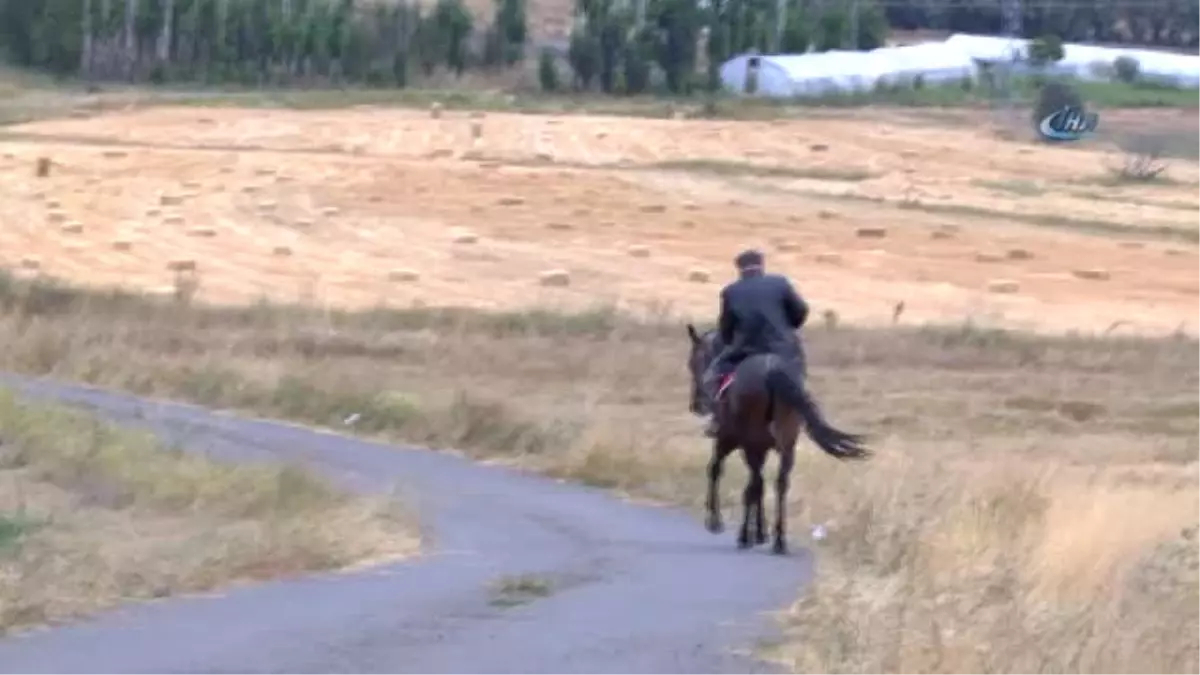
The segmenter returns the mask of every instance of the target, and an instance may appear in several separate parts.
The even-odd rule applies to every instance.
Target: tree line
[[[528,34],[525,0],[496,0],[492,19],[480,28],[462,0],[438,0],[428,7],[409,0],[365,2],[353,0],[0,0],[0,46],[10,61],[22,66],[96,80],[237,82],[248,84],[285,84],[326,81],[406,86],[414,76],[511,66],[526,57]],[[847,11],[833,6],[819,12],[805,9],[803,0],[715,0],[706,8],[691,0],[645,0],[640,7],[613,0],[576,0],[577,19],[567,56],[574,85],[611,92],[641,93],[651,87],[651,72],[661,72],[666,89],[679,94],[705,84],[705,77],[695,75],[702,42],[711,77],[720,61],[748,49],[802,51],[812,44],[819,49],[881,46],[888,31],[883,13],[868,0],[853,23]],[[541,78],[553,88],[556,73]],[[705,28],[714,39],[700,40]]]
[[[1200,45],[1200,0],[1022,0],[1022,36],[1031,38],[1053,35],[1065,42],[1091,42],[1192,49]],[[903,30],[930,29],[989,35],[1004,34],[1006,26],[1002,9],[1003,3],[996,0],[888,0],[885,9],[886,20],[894,28]]]
[[[423,5],[407,0],[0,0],[0,49],[16,65],[100,81],[206,82],[280,85],[333,82],[402,87],[440,71],[459,74],[468,69],[502,69],[523,60],[529,50],[526,0],[495,0],[490,20],[477,22],[462,0],[439,0]],[[636,95],[657,86],[678,94],[718,86],[717,67],[731,56],[751,50],[767,53],[838,49],[871,49],[884,44],[891,28],[934,28],[993,34],[1003,25],[995,0],[576,0],[575,18],[565,55],[572,88]],[[1146,0],[1072,0],[1061,5],[1027,3],[1023,24],[1028,35],[1056,34],[1065,40],[1093,39],[1184,46],[1195,43],[1199,0],[1157,0],[1172,11],[1150,11]],[[543,49],[540,68],[544,88],[565,87],[556,56]]]

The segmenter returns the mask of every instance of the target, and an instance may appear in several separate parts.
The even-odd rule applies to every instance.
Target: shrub
[[[1140,73],[1140,64],[1138,60],[1129,56],[1120,56],[1113,61],[1113,68],[1117,80],[1126,83],[1132,83],[1136,81]]]
[[[1040,86],[1033,112],[1032,121],[1035,127],[1046,117],[1065,107],[1082,107],[1083,102],[1077,91],[1071,86],[1064,82],[1051,80],[1045,82]]]
[[[1029,45],[1029,61],[1036,66],[1041,66],[1056,62],[1062,59],[1064,55],[1064,50],[1061,39],[1057,35],[1050,34],[1034,39]]]

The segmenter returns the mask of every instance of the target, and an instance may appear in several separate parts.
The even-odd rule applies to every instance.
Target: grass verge
[[[804,446],[799,453],[790,508],[797,545],[806,526],[822,522],[831,534],[818,547],[818,580],[781,619],[789,639],[771,651],[787,667],[803,672],[1188,671],[1197,670],[1197,518],[1198,350],[1194,338],[1050,337],[977,330],[968,324],[958,329],[900,328],[885,330],[809,328],[812,391],[838,427],[871,433],[878,456],[866,465],[843,466]],[[0,367],[344,428],[421,443],[448,446],[645,498],[699,507],[708,449],[686,407],[686,336],[679,324],[636,322],[606,310],[563,316],[545,312],[492,314],[426,309],[325,313],[298,307],[205,308],[159,304],[127,295],[0,279]],[[722,486],[732,519],[745,476],[735,460]],[[729,536],[712,540],[712,546],[735,546]]]
[[[216,588],[231,581],[263,579],[310,571],[333,569],[372,558],[399,557],[415,552],[418,542],[408,515],[393,502],[346,496],[308,473],[294,467],[225,465],[158,445],[152,436],[116,428],[85,414],[62,407],[31,405],[0,389],[0,632],[79,617],[129,599],[147,599]]]
[[[578,113],[665,118],[681,115],[725,119],[771,119],[840,113],[846,109],[879,106],[916,109],[955,108],[965,110],[990,108],[1009,100],[986,86],[955,84],[781,100],[743,97],[722,93],[715,96],[676,96],[660,93],[631,96],[604,96],[588,93],[552,94],[536,91],[501,91],[494,88],[469,89],[334,87],[299,90],[275,87],[211,86],[185,83],[153,86],[114,84],[100,86],[7,68],[0,71],[0,124],[11,124],[65,115],[87,115],[134,105],[180,105],[310,109],[328,109],[367,105],[425,107],[436,101],[447,109],[550,114]],[[1147,82],[1130,84],[1121,82],[1078,82],[1074,84],[1088,105],[1103,108],[1144,108],[1196,110],[1199,106],[1196,90],[1176,89]],[[1018,79],[1012,93],[1021,100],[1032,101],[1037,87],[1031,78]]]

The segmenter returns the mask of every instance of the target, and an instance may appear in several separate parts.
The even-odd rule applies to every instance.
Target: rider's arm
[[[806,302],[801,298],[792,285],[787,279],[783,279],[784,287],[784,306],[789,321],[794,328],[798,329],[804,325],[807,319],[809,312],[809,308]]]
[[[719,323],[719,334],[723,345],[729,345],[733,342],[736,323],[736,317],[730,309],[726,290],[721,291],[720,298]]]

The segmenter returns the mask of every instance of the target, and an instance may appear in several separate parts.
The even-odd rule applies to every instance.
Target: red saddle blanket
[[[720,399],[724,393],[734,381],[734,374],[730,373],[722,378],[717,394],[717,399]]]

